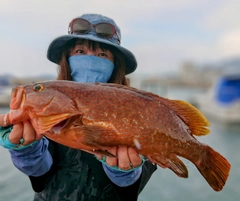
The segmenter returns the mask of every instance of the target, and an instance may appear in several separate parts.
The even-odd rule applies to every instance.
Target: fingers
[[[96,157],[100,160],[104,159],[103,158],[103,155],[99,154],[95,154]]]
[[[0,126],[4,127],[9,126],[8,119],[7,118],[7,114],[0,114]]]
[[[128,154],[131,164],[133,168],[136,167],[140,166],[142,163],[142,159],[139,155],[139,154],[136,150],[131,147],[128,147]]]
[[[29,121],[24,121],[23,124],[23,137],[24,141],[23,145],[27,145],[35,141],[36,141],[36,133],[33,127]]]
[[[141,165],[142,163],[142,158],[141,158],[136,150],[130,147],[125,146],[121,146],[117,147],[114,147],[107,151],[115,155],[117,155],[117,157],[106,157],[106,163],[110,166],[116,166],[121,169],[124,170],[128,170]]]
[[[118,158],[116,157],[108,157],[110,156],[106,157],[106,163],[110,166],[117,166]],[[117,154],[117,147],[113,147],[109,149],[108,148],[108,152],[109,152],[114,155],[116,156]]]
[[[117,157],[114,157],[103,155],[99,153],[94,153],[96,157],[100,160],[104,160],[104,162],[105,162],[110,166],[116,166],[117,164]],[[117,147],[109,147],[111,148],[107,148],[106,151],[114,155],[115,156],[116,156],[117,148]]]
[[[118,167],[122,169],[123,170],[128,170],[132,168],[140,166],[142,163],[142,159],[139,155],[137,151],[133,148],[131,147],[122,146],[118,147]]]
[[[22,123],[14,125],[12,130],[10,134],[9,135],[9,139],[11,143],[15,144],[19,144],[21,139],[23,138],[23,124]]]
[[[119,146],[118,149],[118,168],[122,169],[123,170],[127,170],[131,169],[130,159],[128,155],[128,147],[124,146]]]
[[[142,162],[142,158],[139,155],[139,154],[134,148],[125,146],[121,146],[117,147],[112,147],[106,150],[112,154],[117,156],[118,157],[113,157],[105,156],[101,154],[95,154],[96,156],[99,160],[103,160],[105,158],[104,162],[108,165],[113,167],[116,166],[120,169],[124,170],[128,170],[141,166]]]
[[[0,114],[0,126],[4,126],[4,116],[7,114]]]
[[[14,144],[19,144],[21,139],[25,140],[24,141],[23,145],[27,145],[33,142],[42,138],[42,136],[41,135],[37,135],[33,127],[29,121],[24,121],[24,122],[17,124],[14,125],[12,130],[9,136],[9,140]]]

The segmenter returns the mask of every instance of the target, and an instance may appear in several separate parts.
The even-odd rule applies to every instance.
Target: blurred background
[[[220,192],[214,192],[193,165],[187,161],[185,161],[189,170],[189,179],[181,179],[168,170],[159,168],[141,194],[139,200],[165,201],[184,200],[238,201],[240,196],[240,175],[239,171],[240,163],[239,149],[240,137],[240,13],[240,0],[151,0],[146,1],[140,0],[122,1],[108,0],[65,0],[9,0],[0,2],[0,113],[8,112],[10,96],[12,87],[42,80],[51,80],[56,78],[57,65],[46,59],[46,54],[48,46],[52,40],[59,36],[67,34],[68,26],[71,19],[86,13],[99,13],[113,18],[121,29],[122,37],[122,45],[134,53],[138,62],[138,68],[134,73],[128,76],[132,86],[172,99],[178,99],[188,101],[202,111],[210,121],[211,134],[198,139],[206,143],[215,149],[228,159],[232,166],[229,178],[224,189]],[[0,147],[0,200],[13,201],[25,201],[32,200],[33,193],[27,177],[14,168],[7,150]]]

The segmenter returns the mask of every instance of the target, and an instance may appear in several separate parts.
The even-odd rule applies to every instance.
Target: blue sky
[[[195,63],[202,63],[215,62],[224,59],[240,56],[240,0],[234,0],[137,0],[100,0],[9,0],[0,2],[0,27],[1,32],[0,43],[0,52],[1,56],[0,65],[0,74],[10,73],[16,76],[36,76],[40,74],[49,74],[56,75],[56,65],[46,59],[46,53],[49,43],[58,36],[67,34],[68,25],[71,19],[86,13],[99,13],[113,18],[120,27],[122,32],[122,45],[132,51],[136,56],[138,63],[138,68],[135,74],[156,75],[171,72],[176,72],[184,61],[191,61]]]

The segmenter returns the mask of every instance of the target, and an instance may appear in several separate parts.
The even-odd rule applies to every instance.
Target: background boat
[[[193,100],[196,106],[208,117],[212,119],[221,123],[227,124],[231,124],[240,123],[240,75],[226,75],[221,77],[212,85],[212,86],[208,91],[207,93],[202,94],[198,94],[194,96]]]

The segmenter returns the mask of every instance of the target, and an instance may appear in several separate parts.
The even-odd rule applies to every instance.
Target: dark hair
[[[83,43],[87,43],[88,47],[89,47],[93,50],[95,50],[98,44],[100,48],[104,50],[108,50],[113,54],[114,58],[114,64],[115,68],[114,69],[111,77],[109,81],[109,83],[115,83],[129,86],[129,82],[125,76],[126,75],[125,71],[126,67],[126,63],[124,58],[122,54],[115,48],[109,45],[102,43],[95,42],[90,40],[80,39],[73,39],[68,42],[62,52],[62,56],[60,61],[59,62],[58,75],[57,80],[72,80],[71,75],[71,71],[69,66],[68,59],[70,55],[71,50],[75,47],[76,43],[80,41]]]

